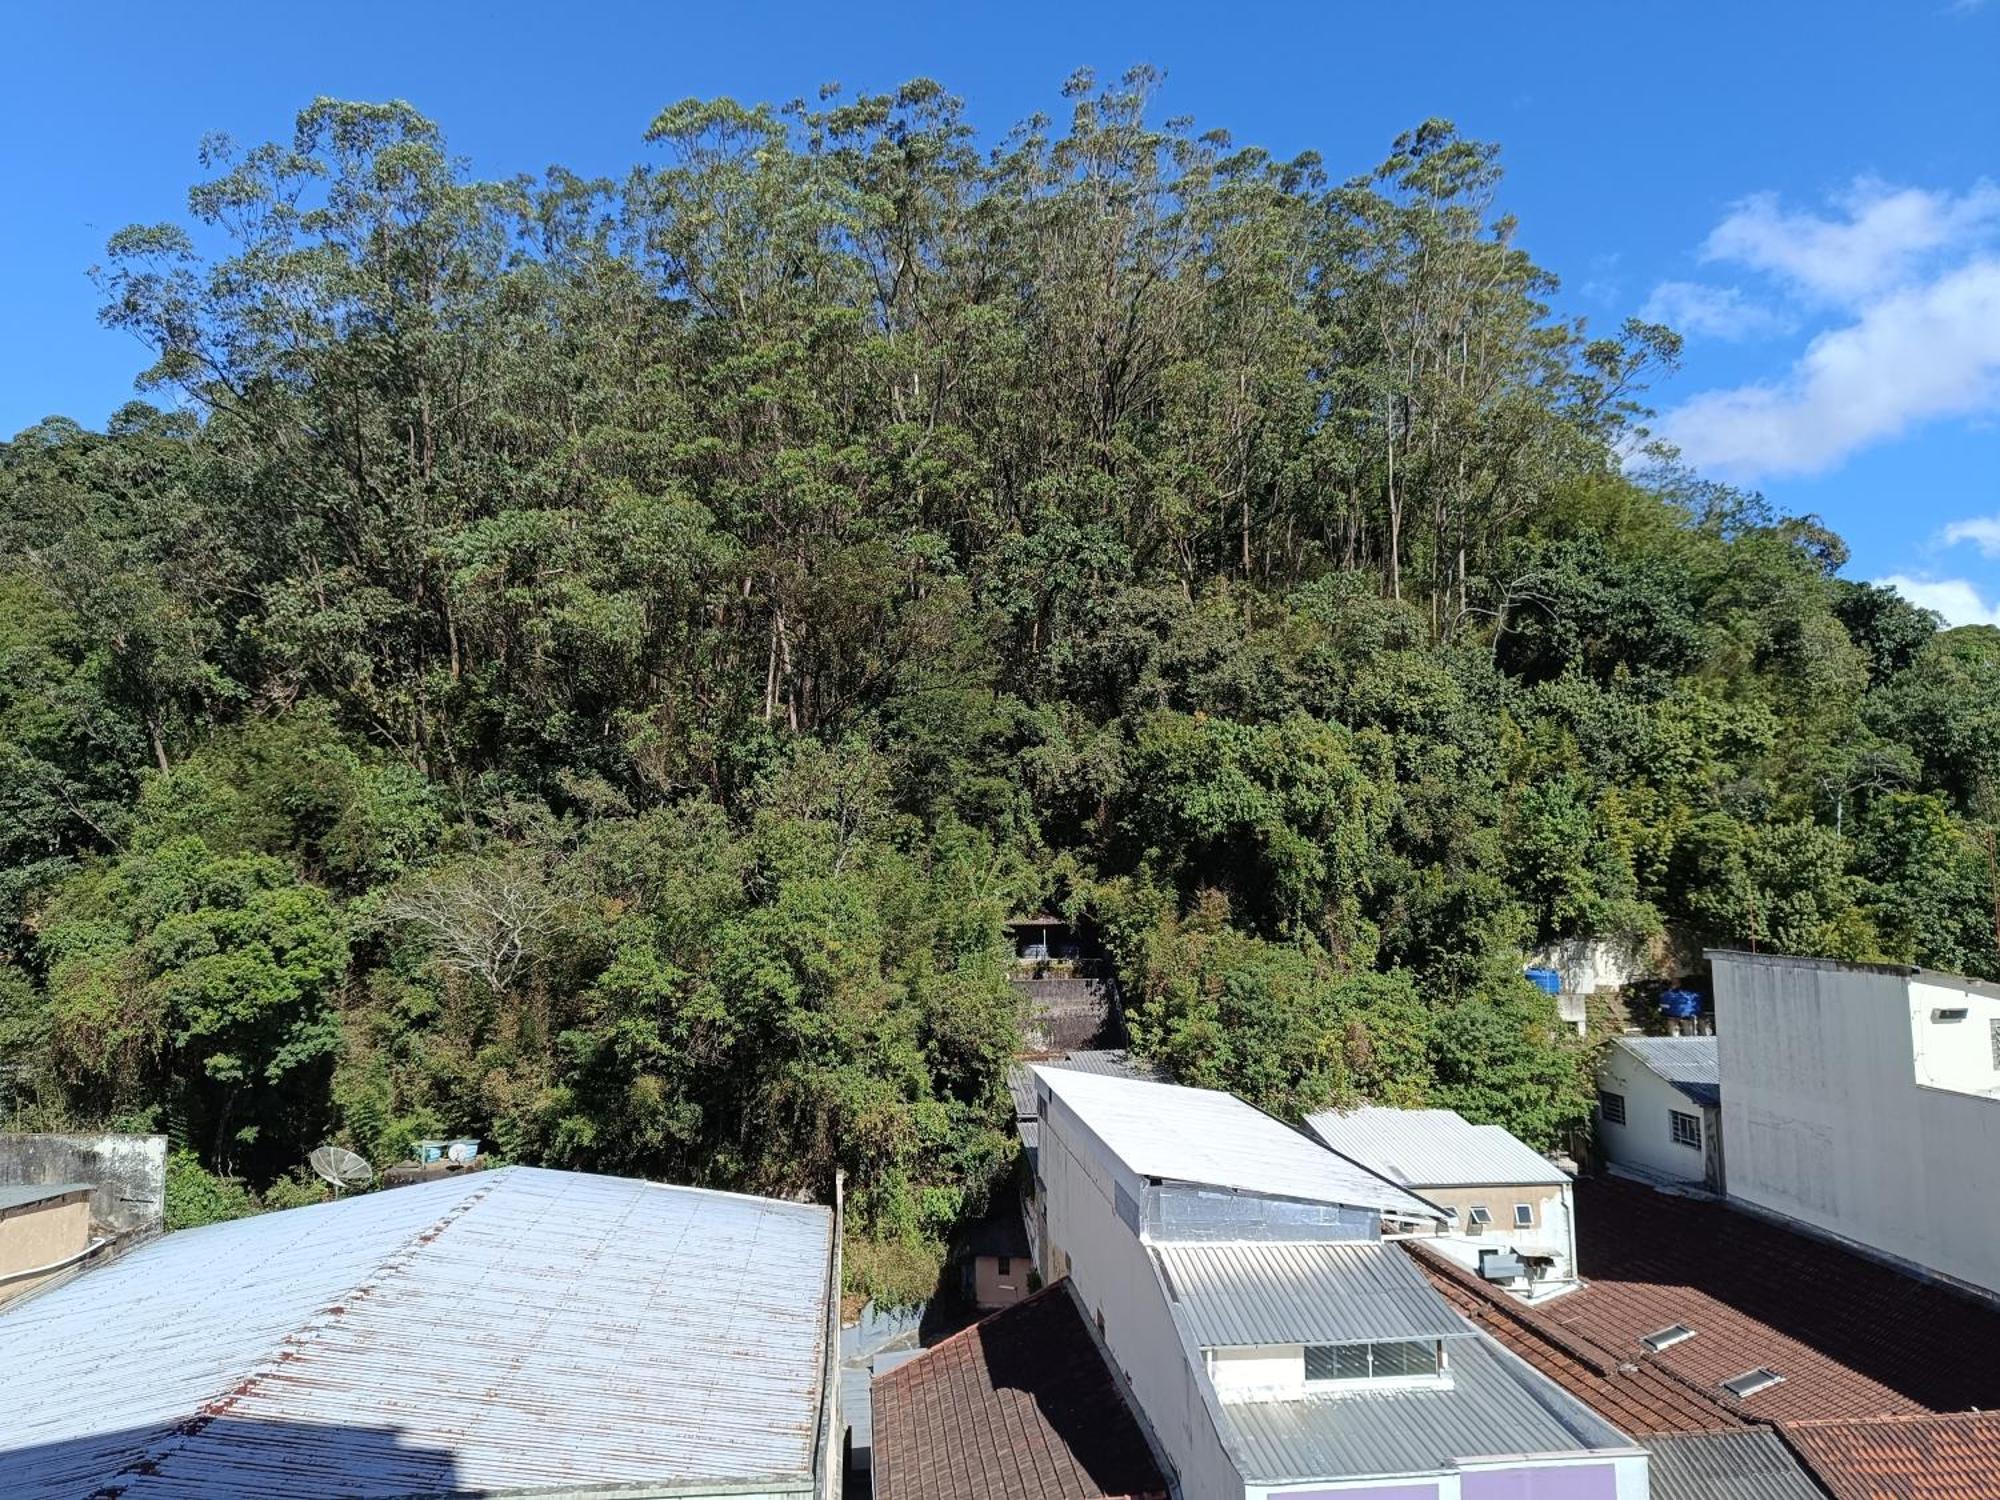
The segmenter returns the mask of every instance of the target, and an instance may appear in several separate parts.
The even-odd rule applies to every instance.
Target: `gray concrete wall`
[[[1719,953],[1713,956],[1729,1196],[1921,1270],[2000,1297],[2000,1070],[1994,1069],[1993,1023],[2000,1020],[2000,1000],[1975,982],[1829,962]]]
[[[94,1227],[118,1235],[157,1232],[163,1227],[167,1141],[164,1135],[0,1133],[0,1185],[52,1185],[75,1182],[92,1183],[91,1220]]]

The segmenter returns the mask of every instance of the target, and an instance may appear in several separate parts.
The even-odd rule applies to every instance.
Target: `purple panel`
[[[1433,1483],[1362,1488],[1271,1491],[1269,1500],[1437,1500],[1437,1486]]]
[[[1496,1471],[1467,1471],[1461,1478],[1461,1500],[1616,1500],[1616,1466],[1609,1464],[1528,1467]]]

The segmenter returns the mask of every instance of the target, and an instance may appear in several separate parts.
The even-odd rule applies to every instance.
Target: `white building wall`
[[[1908,983],[1915,1083],[1919,1085],[1962,1092],[1993,1093],[2000,1090],[2000,1034],[2000,996],[1918,978]]]
[[[2000,1087],[1993,1064],[1992,1025],[2000,1019],[2000,999],[1963,987],[1858,968],[1717,953],[1714,969],[1729,1195],[1928,1271],[2000,1295],[2000,1097],[1975,1091]],[[1934,1010],[1965,1009],[1962,1021],[1932,1020]]]
[[[1060,1100],[1050,1096],[1039,1131],[1038,1165],[1045,1218],[1044,1274],[1061,1275],[1057,1250],[1067,1257],[1068,1273],[1088,1312],[1101,1322],[1103,1341],[1128,1382],[1159,1443],[1174,1466],[1186,1500],[1238,1500],[1245,1495],[1243,1479],[1223,1447],[1197,1373],[1202,1353],[1184,1346],[1143,1243],[1118,1215],[1116,1191],[1121,1185],[1135,1204],[1141,1200],[1144,1184],[1129,1174]]]
[[[1293,1344],[1218,1349],[1208,1352],[1210,1378],[1221,1401],[1265,1399],[1298,1399],[1303,1395],[1305,1381],[1304,1346]]]
[[[1619,1094],[1625,1099],[1626,1121],[1623,1126],[1599,1117],[1599,1142],[1608,1160],[1658,1178],[1703,1185],[1705,1179],[1706,1135],[1713,1117],[1624,1049],[1615,1044],[1606,1050],[1597,1070],[1598,1090]],[[1704,1149],[1678,1144],[1672,1137],[1671,1111],[1704,1118]],[[1735,1163],[1732,1156],[1726,1164],[1733,1175]]]

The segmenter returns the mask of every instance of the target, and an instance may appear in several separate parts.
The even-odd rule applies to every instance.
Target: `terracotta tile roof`
[[[1537,1307],[1528,1307],[1413,1240],[1404,1244],[1452,1304],[1518,1355],[1635,1438],[1753,1427],[1777,1433],[1834,1500],[2000,1500],[2000,1399],[2000,1361],[1986,1356],[2000,1337],[2000,1310],[1717,1203],[1663,1194],[1621,1179],[1585,1179],[1577,1184],[1579,1260],[1589,1284]],[[1719,1388],[1719,1381],[1761,1366],[1785,1375],[1783,1383],[1740,1401]],[[1695,1336],[1653,1353],[1638,1340],[1675,1322],[1695,1329]]]
[[[1975,1413],[1789,1424],[1783,1434],[1812,1467],[1835,1500],[1996,1500],[2000,1495],[2000,1413]]]
[[[2000,1407],[2000,1310],[1716,1202],[1668,1195],[1620,1178],[1579,1181],[1576,1193],[1580,1266],[1590,1285],[1546,1305],[1545,1314],[1568,1333],[1624,1361],[1643,1357],[1753,1419],[1784,1422]],[[1762,1366],[1778,1372],[1784,1381],[1741,1401],[1719,1390],[1719,1382]],[[1676,1322],[1694,1329],[1696,1336],[1649,1355],[1638,1340]]]
[[[1414,1240],[1403,1243],[1452,1306],[1522,1359],[1572,1393],[1630,1436],[1737,1428],[1746,1425],[1740,1416],[1706,1393],[1644,1359],[1621,1360],[1570,1334],[1541,1310],[1524,1305]]]
[[[1127,1405],[1066,1282],[1061,1282],[974,1325],[873,1382],[873,1481],[876,1500],[1165,1500],[1167,1488],[1138,1420]]]

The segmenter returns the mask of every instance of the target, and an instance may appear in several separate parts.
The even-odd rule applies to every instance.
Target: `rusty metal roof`
[[[0,1491],[9,1496],[229,1497],[486,1493],[768,1480],[779,1490],[809,1485],[822,1409],[832,1217],[824,1208],[584,1174],[513,1167],[168,1235],[55,1290],[0,1312],[0,1387],[8,1394],[0,1435]]]

